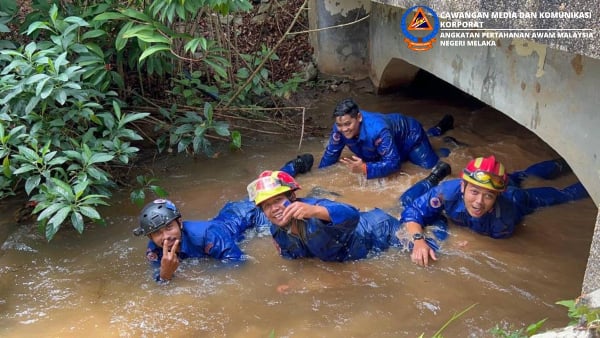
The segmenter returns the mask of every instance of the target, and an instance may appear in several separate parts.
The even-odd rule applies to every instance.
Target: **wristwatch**
[[[413,241],[420,240],[424,240],[425,238],[423,234],[424,233],[416,233],[412,235],[412,239]]]

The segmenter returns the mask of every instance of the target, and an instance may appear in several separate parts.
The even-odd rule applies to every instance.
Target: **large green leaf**
[[[139,60],[137,61],[141,63],[145,58],[146,58],[158,52],[163,51],[170,51],[170,46],[166,45],[154,45],[147,49],[141,54]]]
[[[101,36],[107,35],[106,31],[99,29],[94,29],[96,30],[92,30],[85,32],[82,36],[82,40],[91,39],[97,38]]]
[[[151,18],[145,14],[136,10],[129,8],[127,8],[123,10],[122,9],[121,13],[131,18],[136,19],[143,22],[153,22],[152,18]]]
[[[80,206],[79,211],[85,216],[91,219],[100,219],[101,217],[100,215],[95,208],[87,206]]]
[[[110,154],[104,153],[96,153],[94,154],[93,154],[88,164],[92,164],[99,163],[107,162],[111,161],[114,157],[115,156]]]
[[[71,222],[73,226],[80,234],[82,233],[84,229],[84,225],[83,216],[78,212],[73,212],[71,215]]]
[[[41,180],[41,176],[39,175],[33,175],[35,176],[31,176],[26,180],[25,185],[25,189],[27,194],[30,195],[33,190],[34,189],[38,187]]]
[[[98,21],[115,20],[128,19],[126,18],[128,17],[123,14],[116,12],[105,12],[107,13],[102,13],[93,18],[92,21]]]
[[[37,219],[39,221],[41,221],[53,215],[57,210],[61,209],[64,205],[61,203],[54,203],[45,208],[39,215]]]

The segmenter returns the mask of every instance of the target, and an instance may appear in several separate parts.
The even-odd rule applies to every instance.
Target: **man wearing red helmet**
[[[395,234],[401,224],[396,218],[379,209],[374,209],[367,212],[359,212],[354,206],[326,199],[304,198],[297,198],[294,192],[302,188],[290,175],[280,171],[265,171],[254,181],[247,186],[249,198],[259,206],[271,223],[270,232],[281,256],[288,259],[309,258],[318,258],[324,261],[345,261],[362,259],[373,253],[385,250],[391,246],[398,247],[402,245]],[[435,248],[436,244],[433,239],[429,239],[428,244]]]
[[[545,179],[553,178],[569,169],[564,161],[546,161],[533,165],[525,170],[508,175],[504,166],[493,156],[485,158],[480,157],[470,161],[464,169],[460,179],[447,180],[430,189],[424,194],[418,197],[403,195],[401,199],[404,206],[400,221],[406,225],[406,229],[412,237],[414,245],[410,258],[417,264],[427,266],[430,259],[437,260],[434,250],[427,244],[423,230],[426,225],[435,224],[445,226],[445,216],[458,225],[467,227],[476,232],[494,238],[504,238],[512,235],[516,226],[524,216],[531,213],[539,207],[549,206],[584,198],[589,196],[581,183],[576,183],[561,190],[551,187],[529,188],[525,189],[519,188],[520,182],[529,175],[535,175]]]

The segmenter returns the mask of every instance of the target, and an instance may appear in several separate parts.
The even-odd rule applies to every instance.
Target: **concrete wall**
[[[347,77],[354,80],[367,78],[370,65],[368,52],[369,36],[369,20],[368,16],[371,6],[370,0],[345,0],[341,1],[329,0],[309,0],[309,23],[312,30],[318,27],[319,31],[310,33],[311,42],[314,48],[314,56],[320,72],[331,75],[337,75]],[[349,24],[357,21],[357,23]]]
[[[559,27],[571,27],[576,24],[582,27],[594,27],[596,35],[600,35],[600,18],[596,1],[577,0],[566,3],[537,1],[517,2],[513,0],[497,1],[384,1],[368,3],[356,0],[311,0],[311,8],[316,11],[311,24],[313,29],[345,24],[368,15],[368,21],[362,21],[357,24],[313,32],[312,40],[315,48],[318,66],[321,72],[361,79],[367,73],[375,86],[382,90],[409,82],[419,69],[423,69],[497,109],[535,133],[567,160],[596,203],[600,204],[600,106],[600,39],[561,39],[528,41],[516,39],[498,39],[494,47],[442,47],[434,44],[434,48],[426,52],[417,52],[409,49],[404,41],[400,22],[405,9],[417,5],[425,5],[437,12],[481,11],[592,11],[592,19],[578,23],[552,22]],[[599,289],[600,280],[597,273],[600,269],[600,227],[597,223],[584,283],[584,290]],[[503,27],[522,28],[530,27],[532,22],[525,19],[511,19],[495,23]]]
[[[371,79],[377,86],[390,85],[386,75],[392,68],[397,72],[398,59],[411,65],[407,71],[412,74],[414,66],[423,69],[504,113],[534,132],[567,160],[596,203],[600,203],[600,137],[596,136],[600,128],[600,60],[551,48],[531,41],[499,39],[496,47],[436,47],[426,52],[411,51],[404,42],[399,23],[404,13],[403,9],[373,2],[371,9],[370,42]]]

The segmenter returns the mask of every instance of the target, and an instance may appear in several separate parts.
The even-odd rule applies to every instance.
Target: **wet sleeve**
[[[348,204],[322,199],[315,204],[325,207],[328,211],[331,219],[332,226],[343,228],[351,229],[355,229],[358,224],[360,216],[358,209]]]
[[[239,261],[243,260],[243,254],[241,250],[227,230],[225,230],[219,227],[213,226],[207,230],[206,235],[204,251],[205,254],[213,258],[228,261]]]
[[[378,154],[380,157],[380,161],[370,162],[366,162],[367,174],[367,179],[383,177],[387,176],[399,170],[401,165],[402,158],[395,143],[394,138],[391,132],[388,128],[383,128],[377,137],[380,142],[376,145]]]
[[[219,213],[214,219],[217,219],[223,222],[236,237],[237,240],[246,230],[256,225],[253,222],[253,215],[257,209],[254,202],[245,199],[234,202],[229,202],[221,209]]]
[[[406,206],[401,215],[401,223],[411,222],[415,222],[423,226],[429,224],[441,216],[444,209],[443,200],[438,196],[441,196],[438,187],[434,187],[424,194],[414,200],[413,202]]]
[[[323,168],[337,163],[343,150],[345,146],[345,143],[341,134],[337,129],[338,128],[334,126],[331,133],[325,150],[320,162],[319,168]]]

